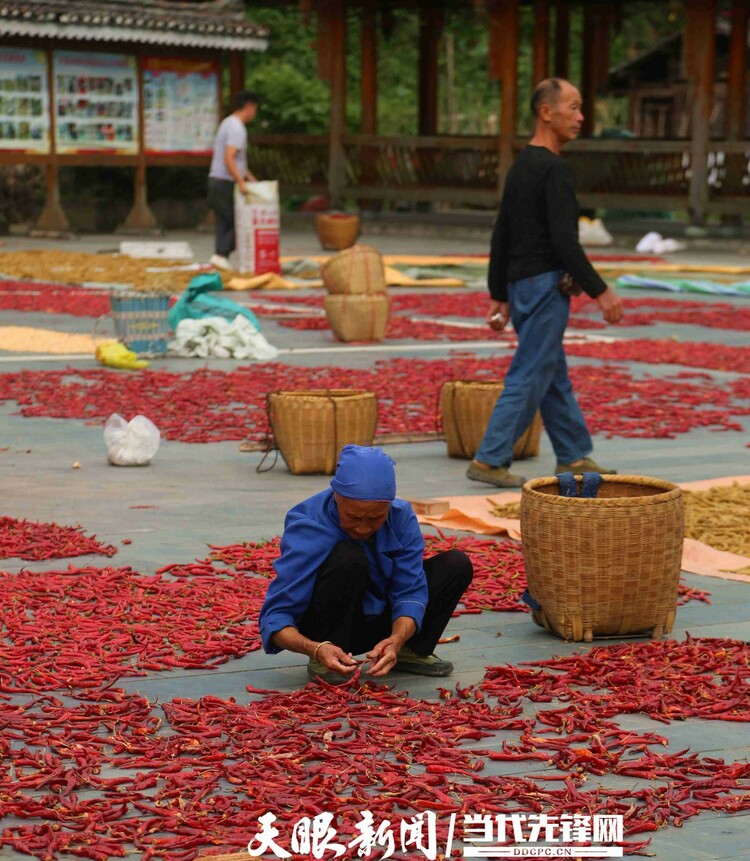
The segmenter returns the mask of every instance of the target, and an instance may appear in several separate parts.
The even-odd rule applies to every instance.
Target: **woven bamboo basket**
[[[324,297],[324,305],[328,320],[336,338],[344,342],[359,341],[383,341],[389,319],[390,301],[388,294],[378,293],[376,294],[346,295],[330,295]]]
[[[378,251],[368,246],[356,245],[331,257],[321,267],[321,277],[329,294],[342,294],[385,293],[387,288],[382,258]]]
[[[318,213],[316,217],[316,228],[322,248],[328,250],[339,250],[348,248],[354,245],[360,233],[360,219],[358,215],[339,213]]]
[[[521,534],[529,593],[540,607],[533,611],[533,621],[565,639],[589,642],[595,637],[649,634],[654,640],[671,631],[675,619],[683,542],[684,504],[681,490],[675,485],[650,477],[610,475],[604,476],[596,498],[569,498],[560,496],[557,477],[538,478],[523,485],[521,503]]]
[[[478,449],[497,400],[503,388],[502,381],[486,381],[454,380],[442,384],[440,395],[440,410],[449,456],[456,458],[473,458]],[[515,444],[512,456],[515,460],[539,456],[541,430],[541,415],[537,412],[532,422]]]
[[[372,446],[377,422],[377,400],[375,394],[362,390],[321,389],[317,390],[280,391],[268,394],[268,415],[276,446],[292,474],[333,474],[342,448],[348,444]]]

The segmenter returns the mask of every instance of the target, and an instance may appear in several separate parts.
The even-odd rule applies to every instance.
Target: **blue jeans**
[[[573,393],[562,341],[569,314],[569,299],[561,294],[558,285],[563,271],[553,271],[511,283],[509,287],[510,316],[518,338],[518,345],[505,379],[503,390],[495,406],[475,459],[493,467],[510,465],[514,446],[540,409],[545,428],[559,463],[571,463],[592,453],[592,442],[583,416]]]

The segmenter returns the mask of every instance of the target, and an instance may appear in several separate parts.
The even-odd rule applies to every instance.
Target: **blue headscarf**
[[[396,495],[396,480],[393,460],[380,448],[354,445],[347,445],[342,450],[335,475],[330,484],[334,491],[344,497],[361,500],[374,501],[392,501]]]

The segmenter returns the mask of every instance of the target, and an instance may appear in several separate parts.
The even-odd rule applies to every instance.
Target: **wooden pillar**
[[[555,56],[554,73],[556,77],[567,79],[569,75],[569,46],[570,28],[569,9],[567,4],[567,0],[556,0],[555,27]]]
[[[516,132],[516,121],[518,90],[518,61],[520,29],[520,17],[519,0],[502,0],[500,5],[492,8],[491,13],[498,16],[498,25],[502,40],[500,60],[501,92],[498,186],[498,190],[501,195],[506,177],[514,158],[513,148]]]
[[[329,149],[329,180],[328,180],[330,204],[331,208],[340,208],[342,204],[342,194],[345,181],[345,154],[343,140],[346,128],[346,0],[328,0],[320,13],[326,19],[318,24],[324,24],[325,44],[328,50],[328,59],[324,66],[328,69],[330,76]]]
[[[584,5],[583,57],[581,90],[584,119],[582,127],[582,136],[590,136],[594,133],[595,123],[596,96],[605,89],[608,71],[609,45],[609,28],[611,11],[606,4]]]
[[[549,76],[549,41],[550,19],[550,7],[549,0],[536,0],[533,7],[534,21],[532,87],[534,87],[541,81]]]
[[[731,15],[732,26],[730,39],[727,88],[725,111],[725,137],[730,140],[740,140],[745,138],[747,80],[746,73],[748,54],[747,42],[748,36],[748,21],[750,17],[750,0],[733,0]]]
[[[123,224],[118,228],[118,232],[131,233],[136,233],[144,231],[152,233],[161,231],[157,220],[147,203],[147,191],[144,120],[143,87],[143,56],[137,55],[137,83],[139,95],[138,108],[139,131],[138,136],[138,150],[134,184],[134,204]]]
[[[440,41],[444,25],[444,16],[441,4],[433,2],[422,2],[420,6],[419,19],[419,99],[418,135],[436,135],[438,128],[438,66]]]
[[[377,72],[377,26],[375,0],[366,0],[362,11],[361,24],[361,85],[360,89],[361,105],[361,134],[377,134],[378,121],[377,112],[378,87]]]
[[[713,98],[715,67],[715,42],[716,0],[686,0],[686,21],[690,22],[695,53],[688,64],[692,71],[691,86],[693,98],[691,151],[690,158],[691,176],[689,194],[689,208],[693,224],[700,225],[705,222],[709,197],[708,178],[708,150],[710,138],[710,120]]]
[[[47,86],[49,97],[50,155],[45,169],[46,177],[46,194],[44,206],[33,228],[31,233],[44,232],[69,232],[71,228],[60,201],[58,165],[56,149],[56,125],[54,87],[54,77],[52,63],[52,53],[49,49],[46,53],[47,65]]]
[[[229,56],[229,104],[227,107],[227,113],[232,112],[235,98],[238,93],[244,89],[245,81],[245,56],[244,52],[236,51],[232,51]]]

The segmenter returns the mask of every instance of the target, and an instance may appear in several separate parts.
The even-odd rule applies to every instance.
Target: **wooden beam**
[[[377,110],[378,91],[377,68],[377,22],[375,0],[366,0],[362,13],[360,26],[361,30],[361,133],[366,134],[377,134],[378,123]]]
[[[710,138],[710,118],[713,100],[715,61],[716,0],[685,0],[686,20],[693,34],[695,55],[689,64],[693,72],[691,87],[693,98],[689,201],[691,219],[694,224],[700,225],[704,223],[708,210],[709,193],[708,182],[708,149]]]
[[[747,73],[748,51],[747,43],[748,35],[748,22],[750,18],[750,0],[733,0],[731,14],[732,25],[729,50],[727,89],[725,112],[725,135],[727,139],[737,140],[745,138]]]
[[[520,17],[519,0],[503,0],[500,10],[503,40],[501,63],[501,98],[498,183],[498,193],[501,194],[506,177],[514,158],[513,145],[516,133],[516,121],[518,90],[518,56],[520,29]]]
[[[549,42],[550,20],[550,0],[536,0],[533,7],[534,23],[533,54],[532,88],[540,82],[549,76]]]
[[[240,51],[232,51],[229,56],[229,104],[227,114],[233,110],[234,100],[237,94],[244,89],[245,83],[245,53]]]
[[[118,232],[130,233],[149,232],[161,232],[157,219],[148,205],[147,198],[147,176],[145,148],[144,104],[143,93],[143,57],[139,54],[136,59],[137,63],[137,83],[139,95],[138,106],[138,153],[134,181],[134,204],[122,226],[118,228]]]
[[[584,117],[582,131],[583,137],[589,137],[594,133],[596,118],[596,97],[605,90],[608,72],[610,19],[614,16],[609,4],[600,3],[593,5],[584,5],[583,57],[581,89],[582,97],[582,110]]]
[[[331,78],[331,46],[330,42],[331,36],[331,14],[330,3],[324,0],[318,6],[316,23],[317,25],[316,40],[317,58],[317,73],[319,78],[326,82],[330,82]]]
[[[342,203],[342,194],[345,178],[345,153],[343,143],[343,137],[346,131],[346,0],[329,0],[327,7],[329,18],[330,78],[329,149],[329,194],[331,208],[340,208]]]
[[[46,50],[47,70],[47,88],[49,99],[49,115],[50,151],[49,160],[46,166],[46,194],[44,206],[31,232],[69,232],[71,228],[60,202],[58,165],[56,147],[56,130],[55,97],[52,50]]]
[[[502,66],[503,32],[502,30],[503,18],[499,3],[495,3],[488,8],[488,77],[490,81],[500,81],[502,76]]]
[[[569,9],[566,0],[556,0],[555,13],[555,52],[554,73],[556,77],[567,79],[569,75],[569,52],[570,28]]]
[[[430,135],[438,133],[438,71],[439,47],[444,25],[444,16],[441,3],[432,2],[420,4],[419,17],[419,106],[418,131],[420,135]]]

